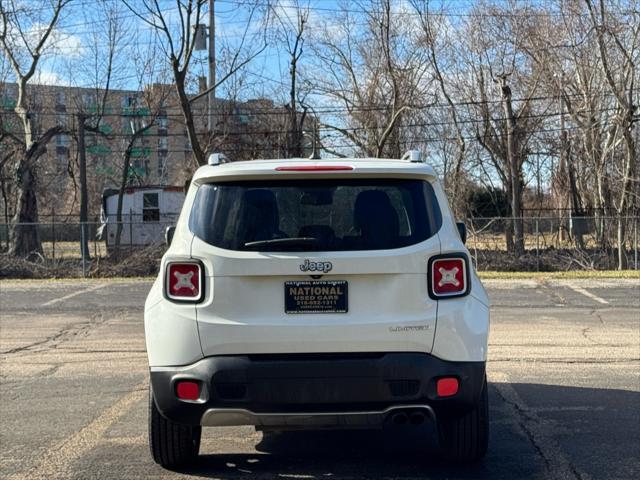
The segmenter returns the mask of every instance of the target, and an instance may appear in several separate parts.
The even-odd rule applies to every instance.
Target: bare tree
[[[156,123],[158,117],[164,109],[170,90],[163,85],[156,85],[146,89],[140,99],[141,106],[145,106],[151,115],[137,121],[132,118],[130,134],[123,142],[125,146],[122,154],[120,176],[116,213],[116,223],[117,225],[114,245],[116,255],[120,254],[121,237],[123,229],[123,201],[125,190],[131,179],[131,159],[133,151],[139,141]],[[141,68],[140,72],[148,72],[148,68],[153,68],[150,64],[151,59],[150,57],[146,68]],[[143,81],[143,77],[139,80]],[[133,221],[130,217],[129,221]]]
[[[348,8],[342,11],[334,25],[327,26],[314,41],[314,56],[317,60],[314,82],[315,94],[332,101],[335,106],[345,110],[346,114],[323,122],[323,126],[338,133],[342,138],[352,144],[359,153],[373,157],[400,157],[404,152],[403,123],[408,120],[410,112],[418,106],[424,106],[424,94],[429,88],[428,62],[411,25],[392,11],[393,3],[389,0],[380,0],[367,7],[361,6],[363,12],[362,17],[353,14]]]
[[[559,164],[553,178],[561,206],[570,206],[573,213],[579,215],[583,210],[592,211],[596,218],[595,224],[597,241],[602,248],[609,248],[615,236],[618,268],[624,268],[625,218],[636,197],[638,172],[636,157],[637,141],[634,112],[637,107],[638,51],[638,15],[637,2],[627,3],[572,0],[558,4],[560,16],[543,28],[531,32],[530,39],[532,46],[537,46],[538,53],[532,48],[530,55],[538,64],[545,77],[545,92],[555,92],[559,99],[560,129]],[[610,235],[608,221],[615,216],[615,235]],[[573,232],[579,246],[581,229],[577,227]]]
[[[12,67],[18,85],[18,97],[14,111],[22,123],[21,150],[17,159],[16,175],[17,179],[17,204],[10,239],[10,253],[19,256],[29,256],[42,253],[42,248],[36,224],[38,220],[38,207],[36,193],[36,163],[46,150],[47,143],[56,135],[65,131],[61,126],[54,126],[36,137],[33,114],[30,110],[27,84],[35,73],[44,50],[63,10],[72,0],[55,0],[48,9],[48,1],[40,4],[17,2],[13,0],[0,2],[0,44]],[[44,13],[48,15],[43,27],[31,31],[36,35],[31,35],[25,29],[25,24],[31,24]]]
[[[450,119],[453,124],[455,136],[455,147],[453,171],[451,175],[447,175],[445,169],[445,187],[449,187],[450,201],[454,210],[459,210],[459,194],[462,183],[461,174],[467,151],[467,143],[461,121],[460,109],[453,99],[454,90],[451,86],[451,72],[444,72],[441,66],[442,58],[447,54],[455,53],[455,47],[450,43],[445,43],[448,39],[439,31],[446,29],[442,21],[445,17],[443,8],[436,12],[436,16],[432,15],[430,0],[412,0],[412,4],[418,16],[420,26],[423,32],[422,42],[428,50],[428,57],[435,79],[448,107]]]
[[[258,14],[258,7],[249,2],[249,12],[246,25],[240,41],[236,47],[227,46],[225,53],[226,61],[223,65],[217,64],[216,68],[223,67],[224,72],[216,75],[215,83],[196,95],[189,95],[188,77],[194,56],[197,35],[201,35],[200,29],[205,27],[203,23],[206,12],[207,0],[175,0],[175,8],[179,18],[177,25],[170,22],[167,14],[166,5],[157,0],[147,0],[140,2],[133,0],[121,0],[125,5],[143,22],[154,30],[159,37],[165,57],[169,64],[187,131],[192,148],[196,165],[206,165],[207,146],[214,142],[216,134],[216,126],[209,132],[203,132],[196,127],[196,115],[194,111],[194,103],[216,89],[248,64],[266,48],[266,40],[263,30],[262,35],[253,33],[251,28]]]
[[[289,112],[287,143],[287,151],[286,156],[295,157],[302,157],[303,143],[303,128],[308,108],[303,102],[302,111],[299,115],[297,89],[299,78],[298,73],[299,63],[302,56],[305,39],[305,30],[309,16],[309,9],[301,7],[297,0],[294,6],[288,8],[295,9],[295,18],[291,18],[291,14],[287,10],[283,11],[278,9],[276,4],[273,9],[275,18],[278,24],[276,36],[285,46],[289,59],[289,103],[287,107]]]
[[[108,107],[112,81],[116,60],[116,54],[123,46],[124,32],[118,4],[98,3],[98,13],[104,18],[104,22],[91,32],[91,41],[88,47],[91,56],[89,76],[94,89],[92,105],[87,105],[82,101],[77,102],[77,130],[76,134],[80,190],[80,206],[79,217],[81,229],[81,239],[80,246],[83,259],[90,259],[89,240],[88,211],[87,162],[86,158],[85,137],[87,132],[97,136],[108,138],[108,134],[102,131],[101,125]]]
[[[13,160],[20,150],[21,140],[17,134],[18,128],[17,122],[14,115],[4,109],[10,104],[12,96],[8,90],[8,85],[6,81],[7,68],[0,68],[0,105],[0,138],[0,183],[0,193],[2,197],[2,212],[3,222],[7,227],[10,222],[10,204],[13,197],[14,177],[12,170]],[[8,238],[7,239],[7,248],[9,247]],[[5,67],[4,60],[1,66]]]
[[[640,10],[631,11],[631,27],[626,26],[620,31],[621,25],[613,22],[607,10],[608,2],[585,0],[597,42],[600,65],[610,92],[615,99],[615,114],[612,119],[614,130],[611,135],[616,144],[619,137],[624,144],[624,149],[619,196],[614,205],[617,216],[618,269],[626,268],[625,239],[626,211],[631,195],[631,186],[636,167],[637,138],[634,131],[636,121],[637,99],[635,87],[639,75],[637,69],[640,34]]]
[[[501,180],[510,200],[510,213],[514,220],[506,228],[506,241],[508,250],[518,255],[524,254],[524,231],[522,206],[524,182],[524,166],[530,151],[530,143],[539,125],[539,119],[534,112],[534,98],[538,93],[540,74],[532,64],[523,47],[528,24],[536,18],[532,15],[528,17],[526,7],[512,15],[495,7],[476,7],[492,14],[480,25],[470,24],[467,34],[470,67],[473,77],[473,106],[481,121],[475,126],[477,142],[487,151],[491,162]],[[517,103],[513,95],[514,90],[518,92]]]

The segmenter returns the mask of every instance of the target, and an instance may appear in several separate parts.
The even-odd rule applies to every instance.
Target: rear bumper
[[[270,426],[373,425],[383,423],[388,416],[399,409],[420,409],[432,416],[463,412],[473,407],[479,401],[485,374],[485,362],[448,362],[423,353],[373,353],[369,354],[314,354],[222,356],[208,357],[186,367],[151,368],[151,383],[157,407],[164,416],[176,422],[194,425],[247,425]],[[176,395],[176,383],[182,380],[197,381],[200,387],[200,397],[194,401],[181,400]],[[440,377],[457,377],[460,388],[455,395],[444,398],[437,397],[436,382]]]

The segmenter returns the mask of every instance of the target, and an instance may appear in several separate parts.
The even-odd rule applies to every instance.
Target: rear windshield
[[[289,251],[339,251],[392,249],[411,245],[425,240],[435,234],[441,223],[440,214],[432,187],[427,181],[409,179],[333,179],[329,180],[281,180],[214,183],[202,185],[198,190],[190,219],[190,227],[195,236],[212,245],[229,250],[282,252]]]

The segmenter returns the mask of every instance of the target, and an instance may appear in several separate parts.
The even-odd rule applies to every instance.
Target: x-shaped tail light
[[[429,295],[434,299],[460,296],[468,294],[469,289],[468,266],[466,254],[457,254],[442,255],[432,258],[429,263]]]
[[[182,262],[171,262],[167,263],[165,273],[165,292],[167,297],[171,300],[179,302],[197,302],[201,300],[203,296],[203,284],[204,282],[202,265],[198,262],[194,261],[186,261]]]

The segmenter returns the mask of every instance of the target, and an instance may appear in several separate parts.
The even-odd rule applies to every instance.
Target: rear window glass
[[[212,245],[229,250],[282,252],[287,251],[330,251],[394,249],[418,243],[432,236],[440,227],[440,214],[432,187],[427,181],[408,179],[332,179],[328,180],[280,180],[213,183],[202,185],[198,190],[190,219],[190,227],[195,236]]]

